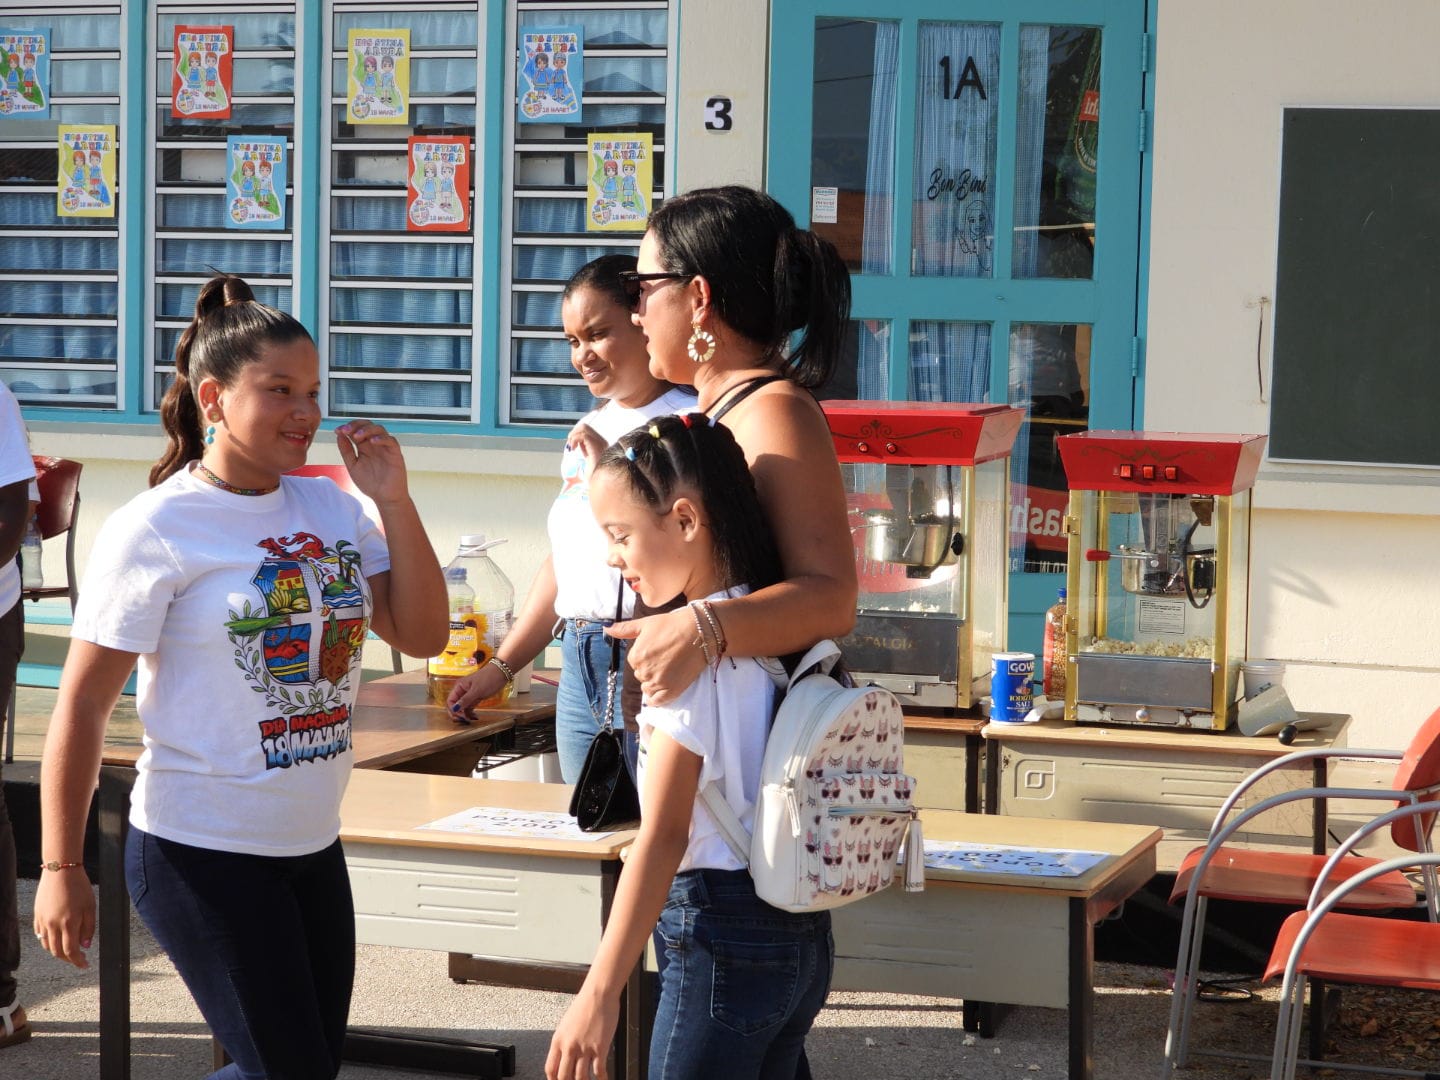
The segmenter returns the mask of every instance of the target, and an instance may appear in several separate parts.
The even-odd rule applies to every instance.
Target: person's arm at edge
[[[32,509],[28,494],[29,480],[20,480],[0,488],[0,565],[14,560],[22,544]]]
[[[555,619],[555,605],[558,591],[552,555],[546,557],[533,579],[523,607],[511,629],[495,652],[496,656],[515,672],[536,659],[553,638]],[[499,692],[506,679],[503,671],[493,664],[487,664],[474,673],[459,680],[448,697],[448,705],[452,712],[466,713],[478,702],[492,697]]]
[[[82,862],[86,821],[100,767],[106,723],[136,662],[136,654],[72,639],[61,677],[56,705],[49,725],[41,768],[42,860]],[[84,867],[42,872],[34,907],[34,926],[44,945],[53,955],[82,969],[89,966],[84,952],[89,946],[95,930],[94,895]]]
[[[548,1080],[589,1080],[592,1074],[603,1079],[607,1076],[607,1058],[618,1018],[619,997],[656,924],[688,842],[690,824],[703,760],[663,733],[653,731],[648,748],[645,776],[645,812],[639,833],[626,859],[600,945],[582,986],[553,1037],[545,1068]]]

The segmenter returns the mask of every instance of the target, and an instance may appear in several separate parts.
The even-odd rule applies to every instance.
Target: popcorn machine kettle
[[[1068,517],[1066,718],[1078,722],[1222,730],[1234,722],[1237,676],[1246,651],[1251,487],[1263,455],[1266,436],[1089,430],[1060,437],[1057,442],[1071,492]]]
[[[1004,650],[1008,609],[1007,534],[1011,450],[1025,410],[1005,405],[854,401],[822,401],[844,478],[860,586],[856,629],[841,643],[857,681],[886,687],[908,706],[955,709],[973,707],[989,691],[990,655]]]

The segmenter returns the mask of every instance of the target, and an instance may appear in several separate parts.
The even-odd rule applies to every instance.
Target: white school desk
[[[876,897],[833,911],[836,958],[835,989],[917,994],[1069,1009],[1069,1073],[1071,1080],[1092,1078],[1094,926],[1152,878],[1161,829],[1146,826],[1070,821],[1041,821],[926,809],[920,816],[926,839],[1105,852],[1108,858],[1079,876],[1048,878],[927,868],[925,891],[907,894],[899,883]]]

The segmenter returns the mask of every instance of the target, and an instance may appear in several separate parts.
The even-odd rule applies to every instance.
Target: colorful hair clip
[[[689,413],[683,413],[678,416],[678,418],[685,428],[691,429],[693,422],[693,414]]]
[[[659,439],[661,438],[661,433],[656,424],[651,424],[648,428],[648,432],[652,438]]]
[[[636,459],[636,455],[634,447],[626,447],[624,450],[624,455],[628,461],[633,463]]]

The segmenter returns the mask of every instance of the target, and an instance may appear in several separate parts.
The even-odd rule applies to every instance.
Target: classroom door
[[[928,401],[1004,401],[1028,408],[1013,460],[1009,595],[1011,648],[1037,648],[1042,614],[1064,581],[1066,485],[1054,438],[1072,430],[1134,427],[1139,344],[1136,327],[1147,35],[1143,0],[893,0],[789,0],[772,6],[771,103],[768,187],[800,220],[838,245],[855,277],[849,361],[831,396]]]

